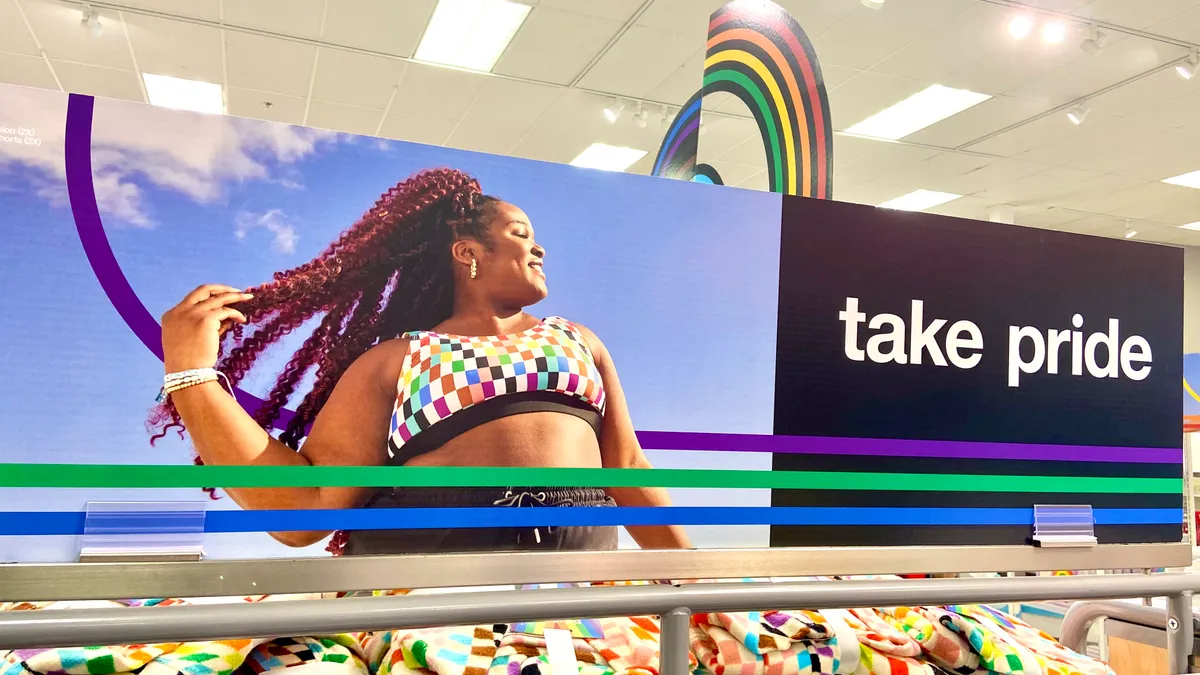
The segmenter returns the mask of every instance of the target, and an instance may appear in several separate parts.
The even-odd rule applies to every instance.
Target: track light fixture
[[[1195,76],[1200,65],[1200,52],[1194,51],[1186,60],[1179,62],[1175,67],[1177,73],[1186,80],[1190,80]]]
[[[633,119],[635,126],[639,128],[644,128],[647,126],[648,118],[648,112],[644,107],[640,100],[637,104]]]
[[[865,7],[869,9],[875,10],[879,10],[883,8],[885,0],[860,0],[861,4]]]
[[[1097,55],[1103,48],[1107,42],[1108,34],[1103,32],[1093,25],[1089,29],[1089,35],[1081,42],[1080,49],[1091,56]]]
[[[1138,232],[1132,225],[1130,221],[1126,220],[1125,222],[1124,239],[1131,239],[1136,236]]]
[[[623,112],[626,105],[619,99],[614,98],[612,102],[607,106],[605,107],[603,112],[605,117],[609,123],[614,123],[619,119]]]
[[[99,11],[95,9],[88,3],[84,3],[80,22],[81,26],[85,28],[93,38],[99,37],[102,31],[102,24],[101,26]]]
[[[1067,113],[1067,117],[1073,124],[1077,126],[1083,123],[1083,122],[1091,111],[1090,107],[1081,102],[1070,109]]]

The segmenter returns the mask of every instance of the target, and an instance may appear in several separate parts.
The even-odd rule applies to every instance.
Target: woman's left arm
[[[600,450],[603,468],[653,469],[639,444],[632,422],[628,407],[611,358],[602,342],[587,328],[579,327],[593,353],[594,360],[602,378],[607,402],[601,430]],[[690,542],[681,526],[651,526],[627,527],[629,533],[642,549],[662,549],[691,548]],[[671,504],[668,492],[664,488],[631,487],[627,488],[607,488],[607,492],[619,505],[628,507],[667,506]]]

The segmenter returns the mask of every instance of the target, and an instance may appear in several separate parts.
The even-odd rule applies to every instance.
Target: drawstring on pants
[[[535,507],[550,507],[573,506],[573,500],[566,498],[551,502],[546,492],[534,492],[523,491],[516,494],[510,486],[505,492],[503,497],[492,502],[496,506],[505,506],[520,507],[524,506]],[[533,533],[537,544],[541,544],[540,528],[534,526]],[[552,526],[547,526],[548,534],[553,534],[556,529]],[[518,531],[517,537],[520,544],[520,535]]]

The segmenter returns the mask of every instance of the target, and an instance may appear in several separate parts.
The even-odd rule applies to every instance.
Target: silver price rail
[[[823,608],[1018,602],[1049,599],[1100,599],[1168,596],[1172,612],[1189,609],[1184,619],[1190,623],[1190,609],[1185,603],[1200,586],[1200,574],[1105,575],[1101,576],[822,581],[789,584],[767,583],[596,587],[519,591],[491,591],[456,594],[351,598],[246,604],[7,612],[0,614],[0,649],[184,641],[316,634],[488,623],[641,615],[663,616],[663,675],[687,675],[687,623],[690,613],[761,610],[771,608]],[[1181,640],[1171,640],[1172,659],[1188,658]]]
[[[459,554],[189,562],[101,562],[82,564],[34,564],[0,565],[0,601],[31,601],[248,595],[419,588],[626,580],[754,578],[878,574],[1046,571],[1186,567],[1191,564],[1191,546],[1185,543],[1120,545],[1074,548],[1038,548],[1027,546],[870,547],[735,549],[707,549],[688,551],[640,551]]]

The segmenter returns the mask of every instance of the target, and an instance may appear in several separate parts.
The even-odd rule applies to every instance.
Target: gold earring
[[[471,262],[470,277],[472,279],[476,279],[478,271],[477,260],[473,258]]]

